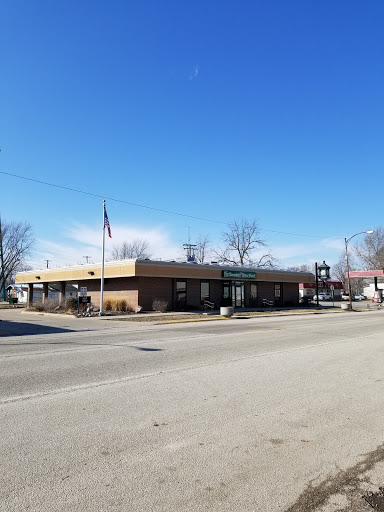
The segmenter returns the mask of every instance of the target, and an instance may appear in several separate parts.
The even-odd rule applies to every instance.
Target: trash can
[[[17,304],[18,302],[18,298],[9,298],[9,304]]]
[[[226,317],[231,317],[234,313],[234,307],[229,307],[230,306],[226,307],[220,307],[220,315]]]

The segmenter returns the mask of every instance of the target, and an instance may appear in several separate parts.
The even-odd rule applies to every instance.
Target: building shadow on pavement
[[[39,324],[35,324],[2,320],[0,323],[0,338],[4,337],[13,336],[38,335],[59,333],[72,332],[79,332],[73,329],[56,327],[45,325]]]

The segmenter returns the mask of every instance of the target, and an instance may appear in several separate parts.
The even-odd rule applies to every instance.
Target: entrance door
[[[244,307],[244,282],[237,281],[233,281],[235,282],[232,282],[232,296],[233,306],[236,307]]]

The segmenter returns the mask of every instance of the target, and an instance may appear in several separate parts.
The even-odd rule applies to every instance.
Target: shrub
[[[44,303],[44,310],[47,312],[52,312],[58,308],[60,304],[59,305],[59,300],[55,298],[50,298],[52,299],[46,299],[46,301]],[[64,308],[65,307],[61,308],[64,309]]]
[[[41,298],[39,298],[32,304],[31,309],[33,309],[40,312],[43,311],[44,311],[44,306],[43,302]]]
[[[66,300],[66,310],[69,311],[73,311],[77,310],[78,306],[78,300],[74,297],[68,297]]]
[[[112,311],[112,299],[108,297],[103,299],[103,306],[104,310],[108,311]]]
[[[43,312],[53,312],[57,310],[59,305],[59,300],[54,298],[46,299],[44,303],[43,302],[41,298],[38,298],[33,304],[32,309],[36,311]]]
[[[134,311],[135,309],[127,300],[126,298],[118,296],[111,296],[104,297],[103,302],[103,309],[106,311],[110,311],[123,312]]]
[[[155,311],[164,313],[165,312],[168,310],[168,301],[164,300],[166,299],[161,299],[155,298],[153,301],[152,305],[152,309]]]

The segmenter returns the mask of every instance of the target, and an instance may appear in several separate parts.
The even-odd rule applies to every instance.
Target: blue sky
[[[205,234],[217,245],[226,223],[235,218],[256,218],[269,245],[283,266],[326,260],[330,264],[338,260],[346,236],[382,225],[383,93],[384,3],[380,0],[339,0],[319,1],[297,0],[231,1],[75,0],[4,0],[0,25],[1,62],[0,171],[124,201],[106,200],[113,238],[106,246],[107,255],[113,244],[139,237],[149,239],[153,257],[170,258],[181,256],[181,244]],[[52,266],[84,262],[85,254],[100,262],[102,199],[0,174],[2,219],[31,222],[38,242],[31,261],[37,269],[49,258]],[[141,208],[130,203],[145,205],[156,209]],[[172,211],[184,215],[173,215],[158,210]],[[195,216],[217,222],[197,220]]]

